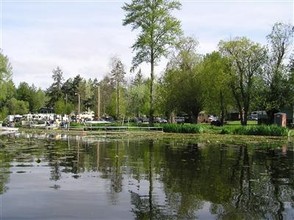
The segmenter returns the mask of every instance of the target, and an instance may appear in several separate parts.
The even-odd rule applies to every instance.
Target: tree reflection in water
[[[294,219],[294,161],[293,146],[247,145],[204,144],[174,140],[131,140],[84,141],[80,138],[67,138],[66,140],[30,139],[30,145],[22,139],[12,141],[6,137],[1,137],[2,146],[0,150],[1,164],[1,170],[5,171],[1,176],[1,194],[5,194],[10,175],[9,168],[13,162],[17,166],[24,163],[22,155],[30,155],[31,160],[39,159],[50,166],[50,176],[47,181],[53,182],[55,189],[61,189],[78,177],[80,182],[98,181],[105,186],[107,196],[112,206],[130,211],[135,219],[276,219]],[[104,191],[98,188],[88,189]],[[123,203],[124,207],[119,207]]]

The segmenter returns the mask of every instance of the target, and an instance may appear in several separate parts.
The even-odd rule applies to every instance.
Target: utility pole
[[[120,100],[119,85],[118,78],[116,81],[116,113],[117,121],[119,119],[120,111],[119,106],[120,108],[119,104]]]
[[[78,97],[78,115],[80,118],[80,107],[81,103],[80,100],[81,102],[80,98],[80,94],[79,93],[75,93]]]
[[[80,117],[80,107],[81,105],[80,94],[78,94],[78,114]]]
[[[100,98],[100,86],[98,86],[97,89],[97,118],[99,121],[100,117],[100,101],[101,103]]]

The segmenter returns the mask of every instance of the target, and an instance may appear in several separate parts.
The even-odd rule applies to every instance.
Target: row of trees
[[[250,111],[259,109],[267,111],[271,123],[274,113],[280,111],[282,107],[293,106],[294,102],[294,55],[288,56],[293,44],[293,25],[278,23],[273,25],[271,33],[267,36],[268,44],[264,45],[254,42],[246,37],[237,37],[226,41],[222,39],[218,45],[218,50],[205,55],[198,53],[198,43],[196,39],[183,36],[179,21],[171,15],[170,11],[180,8],[180,2],[164,0],[158,1],[144,1],[138,0],[126,5],[122,8],[127,12],[123,24],[132,26],[133,30],[141,30],[133,47],[135,54],[131,71],[136,75],[131,79],[127,80],[125,67],[120,59],[116,57],[112,58],[110,70],[102,80],[92,79],[85,79],[78,75],[65,81],[62,69],[58,67],[53,70],[52,75],[53,83],[44,91],[22,81],[16,89],[11,79],[12,73],[12,68],[7,57],[1,53],[1,71],[0,80],[1,88],[0,99],[1,117],[11,114],[35,112],[42,106],[52,107],[58,114],[68,114],[75,111],[91,109],[95,111],[97,117],[108,115],[119,118],[148,115],[152,124],[154,115],[163,115],[167,117],[183,113],[189,116],[191,122],[195,122],[200,111],[205,110],[211,114],[219,115],[223,122],[228,111],[239,111],[242,125],[247,125],[247,117]],[[158,78],[154,72],[154,67],[163,55],[168,57],[169,61],[163,74]],[[138,66],[144,62],[150,63],[150,78],[145,78]]]
[[[211,113],[221,116],[221,120],[223,121],[227,112],[237,110],[240,114],[241,124],[246,125],[249,113],[253,110],[264,110],[268,113],[269,122],[273,122],[274,114],[285,107],[292,107],[294,104],[294,57],[287,58],[287,53],[291,47],[293,32],[293,27],[282,23],[278,23],[273,26],[272,31],[267,37],[269,41],[268,46],[263,46],[245,37],[237,37],[231,40],[219,42],[219,50],[203,56],[197,53],[197,41],[191,38],[183,38],[177,49],[175,55],[173,55],[161,80],[161,89],[163,107],[170,112],[177,111],[185,112],[196,119],[199,112],[204,109]]]
[[[267,111],[271,123],[274,115],[282,106],[292,102],[291,91],[293,92],[293,70],[293,56],[290,65],[290,71],[285,68],[285,61],[287,50],[291,47],[294,29],[292,25],[287,25],[280,23],[274,25],[271,33],[267,36],[269,43],[268,48],[243,37],[219,42],[219,50],[213,54],[209,54],[204,57],[198,55],[196,48],[197,42],[192,39],[181,37],[182,33],[180,23],[172,14],[172,10],[179,10],[181,6],[180,2],[176,0],[161,0],[155,1],[133,0],[130,4],[126,3],[122,8],[126,13],[123,25],[132,25],[132,30],[139,30],[140,32],[136,41],[132,47],[136,53],[133,60],[134,68],[144,62],[150,63],[150,124],[152,124],[154,110],[153,106],[154,94],[153,86],[154,74],[154,66],[162,56],[167,56],[168,47],[176,45],[176,51],[169,64],[162,80],[163,89],[161,93],[166,94],[162,98],[165,108],[165,112],[169,114],[176,111],[182,111],[190,115],[192,120],[196,118],[201,109],[210,106],[208,99],[213,97],[214,105],[219,102],[222,121],[231,95],[239,112],[241,124],[246,125],[248,113],[254,104]],[[206,88],[207,83],[202,81],[209,75],[208,81],[213,81],[212,87]],[[210,97],[211,91],[213,87],[219,95]],[[260,101],[253,104],[253,97],[259,97]],[[178,45],[177,42],[179,35],[182,39]],[[214,84],[220,84],[218,90]],[[224,91],[229,88],[231,92]],[[212,80],[217,78],[221,81]]]
[[[92,79],[83,79],[80,75],[64,80],[64,73],[60,67],[56,67],[52,72],[52,77],[53,83],[45,90],[38,88],[34,85],[30,85],[26,82],[22,82],[16,87],[12,80],[12,68],[8,58],[1,53],[0,55],[1,63],[0,88],[0,116],[2,120],[9,114],[18,114],[37,113],[41,107],[46,107],[51,108],[58,114],[64,114],[77,113],[79,106],[81,111],[85,111],[90,109],[95,111],[97,117],[101,117],[105,114],[116,118],[120,118],[128,116],[140,116],[148,114],[148,79],[144,78],[140,70],[132,80],[127,81],[125,67],[119,58],[115,57],[111,58],[111,70],[102,80]]]
[[[45,93],[41,89],[34,86],[34,85],[30,86],[25,82],[21,82],[17,88],[15,86],[12,80],[12,67],[7,56],[5,56],[0,50],[0,119],[4,118],[9,114],[24,114],[30,112],[34,112],[38,111],[40,107],[44,106],[45,102]]]

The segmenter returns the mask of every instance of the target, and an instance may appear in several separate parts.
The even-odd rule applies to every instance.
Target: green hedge
[[[256,125],[252,126],[247,126],[229,127],[225,127],[221,130],[221,134],[229,134],[248,135],[252,135],[271,136],[287,136],[288,134],[288,129],[284,127],[282,127],[275,125]]]
[[[83,124],[76,122],[70,122],[70,127],[80,128],[84,126]]]
[[[164,133],[165,132],[172,133],[203,133],[204,129],[203,126],[196,124],[165,124],[161,125],[163,128]]]

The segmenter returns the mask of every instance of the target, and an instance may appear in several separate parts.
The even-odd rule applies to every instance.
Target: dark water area
[[[106,219],[249,219],[294,219],[294,160],[293,143],[279,145],[265,144],[220,144],[198,143],[182,140],[177,140],[113,139],[100,136],[64,136],[18,134],[20,135],[0,136],[0,157],[1,161],[0,196],[0,219],[7,220],[27,219],[34,220],[47,219],[57,220],[71,219],[75,220]]]

